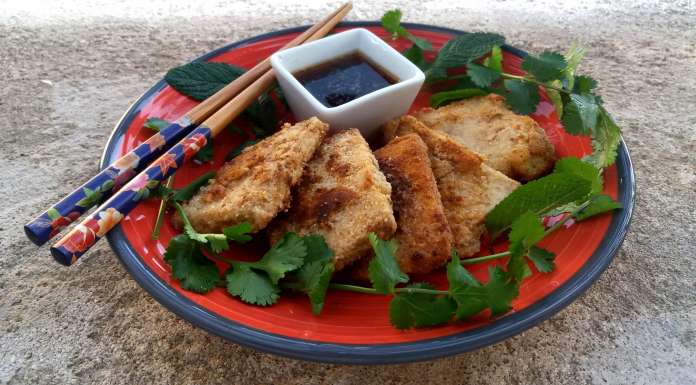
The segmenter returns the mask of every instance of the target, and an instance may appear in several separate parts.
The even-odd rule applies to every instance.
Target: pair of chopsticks
[[[45,243],[109,194],[114,193],[88,217],[72,229],[51,248],[51,253],[57,261],[65,265],[71,265],[93,245],[114,227],[136,206],[148,190],[154,190],[160,182],[172,174],[236,118],[273,83],[275,76],[267,58],[207,99],[196,106],[169,126],[157,133],[102,171],[33,220],[25,225],[24,229],[29,239],[38,245]],[[281,48],[285,49],[322,38],[341,21],[352,8],[350,1],[338,9]]]

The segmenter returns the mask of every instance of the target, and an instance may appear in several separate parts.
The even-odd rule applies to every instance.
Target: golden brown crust
[[[511,191],[510,186],[515,186],[519,184],[484,165],[482,157],[460,144],[443,132],[430,129],[414,117],[406,115],[398,119],[397,127],[392,129],[395,135],[405,135],[409,133],[417,133],[423,140],[428,148],[432,168],[441,197],[447,220],[453,235],[453,243],[460,256],[465,257],[472,255],[480,250],[480,237],[485,229],[484,224],[485,215],[496,204],[491,204],[493,200],[499,199]],[[489,175],[494,172],[493,182],[489,184]]]
[[[374,153],[381,169],[392,187],[392,199],[397,226],[393,239],[397,239],[398,245],[395,255],[401,269],[406,273],[428,273],[444,265],[449,259],[452,246],[452,234],[448,225],[435,179],[432,172],[427,148],[419,136],[414,133],[396,138]],[[353,275],[360,279],[367,278],[367,266],[371,258],[365,258],[358,263]]]
[[[319,234],[324,237],[328,245],[334,252],[334,266],[337,271],[349,265],[360,257],[368,254],[371,248],[367,237],[369,232],[375,232],[380,238],[389,239],[396,229],[391,200],[391,187],[384,176],[379,170],[376,160],[367,143],[356,129],[343,131],[326,138],[307,167],[300,183],[294,191],[294,203],[288,212],[278,217],[269,228],[269,235],[272,243],[281,238],[284,233],[291,231],[302,235],[311,234]]]
[[[248,221],[255,232],[265,227],[277,213],[287,208],[290,202],[290,188],[299,182],[304,167],[326,135],[329,126],[314,117],[294,125],[286,124],[277,133],[246,149],[237,157],[220,168],[215,178],[188,202],[184,206],[184,210],[197,231],[206,233],[211,232],[219,233],[225,227]]]
[[[494,94],[462,100],[437,109],[427,108],[417,112],[413,115],[430,128],[447,133],[460,143],[481,154],[490,166],[512,178],[525,181],[537,178],[551,169],[555,160],[555,150],[544,132],[532,118],[515,114],[506,107],[502,96]]]

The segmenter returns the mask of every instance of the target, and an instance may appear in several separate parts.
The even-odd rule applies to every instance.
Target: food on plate
[[[485,215],[501,200],[516,188],[519,184],[485,165],[482,157],[459,143],[445,133],[431,129],[412,116],[407,115],[389,122],[385,127],[385,131],[397,136],[415,133],[419,135],[428,147],[432,168],[442,200],[448,223],[454,237],[454,245],[461,257],[470,256],[480,250],[480,238],[485,229],[484,222]]]
[[[515,114],[507,108],[502,96],[494,94],[489,95],[461,100],[436,109],[427,108],[415,113],[414,116],[430,128],[447,133],[458,142],[483,155],[487,164],[511,178],[523,181],[532,180],[548,172],[553,166],[555,159],[555,150],[543,130],[531,117]]]
[[[246,149],[238,156],[220,168],[215,178],[184,205],[184,210],[196,230],[200,232],[222,232],[223,228],[245,222],[250,223],[254,232],[263,228],[281,211],[287,209],[290,203],[291,187],[299,182],[304,168],[324,138],[328,130],[328,125],[314,117],[294,125],[286,124],[275,134]]]
[[[397,226],[393,239],[397,241],[399,246],[395,252],[395,256],[401,270],[406,273],[427,273],[443,266],[450,258],[453,237],[446,219],[443,206],[431,166],[426,145],[417,134],[410,134],[396,138],[374,153],[381,169],[392,187],[392,200]],[[353,276],[363,280],[367,279],[367,268],[371,255],[358,263],[353,271]]]
[[[271,243],[275,243],[287,232],[294,232],[301,235],[312,234],[321,234],[334,253],[334,267],[337,272],[370,252],[371,247],[368,238],[368,233],[373,232],[383,239],[389,239],[397,228],[392,208],[391,196],[392,188],[379,168],[376,159],[365,140],[356,128],[337,133],[326,138],[307,167],[300,183],[294,191],[292,207],[272,223],[269,232]]]

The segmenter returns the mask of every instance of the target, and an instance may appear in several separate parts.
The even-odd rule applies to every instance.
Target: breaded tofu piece
[[[219,169],[216,176],[191,199],[183,207],[193,226],[197,231],[205,233],[221,233],[223,228],[245,222],[249,222],[254,232],[261,230],[280,212],[286,209],[290,205],[291,188],[299,182],[306,164],[311,158],[328,132],[328,125],[315,117],[292,125],[286,123],[279,131],[247,149]]]
[[[313,158],[308,164],[301,181],[293,193],[293,203],[289,211],[275,219],[269,228],[270,239],[273,244],[287,232],[294,232],[301,235],[316,234],[322,235],[330,248],[334,251],[334,267],[337,272],[370,252],[371,248],[368,238],[368,233],[373,232],[383,239],[390,239],[396,229],[396,223],[392,208],[391,194],[392,190],[384,175],[380,171],[376,160],[366,141],[356,129],[349,129],[335,134],[326,138]]]
[[[446,133],[462,144],[482,155],[490,166],[514,179],[525,181],[534,179],[549,171],[553,166],[555,159],[555,150],[542,128],[530,117],[515,114],[505,106],[503,97],[495,94],[461,100],[437,109],[427,108],[413,114],[418,119],[430,128]]]
[[[398,136],[416,132],[427,145],[433,171],[441,197],[447,220],[453,235],[453,244],[461,257],[471,256],[480,250],[480,238],[485,229],[484,220],[487,213],[501,200],[517,187],[519,183],[486,166],[482,157],[456,141],[445,133],[431,129],[412,116],[406,115],[387,124],[384,130]]]
[[[417,134],[409,134],[396,138],[374,153],[381,169],[392,187],[392,201],[397,227],[394,237],[399,245],[395,253],[396,258],[402,271],[406,273],[428,273],[444,265],[450,258],[453,238],[445,215],[443,206],[431,166],[426,145]],[[368,264],[372,258],[368,257],[359,261],[353,271],[353,277],[366,280]]]

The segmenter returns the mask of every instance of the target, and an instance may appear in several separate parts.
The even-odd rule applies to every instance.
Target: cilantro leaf
[[[545,82],[560,78],[563,74],[567,66],[566,60],[561,54],[553,52],[544,52],[538,56],[530,55],[526,56],[522,63],[521,68],[532,75],[538,80],[542,82]]]
[[[169,243],[165,252],[164,257],[165,262],[171,266],[172,270],[172,276],[180,282],[182,288],[199,293],[205,293],[213,289],[220,280],[219,271],[215,264],[202,254],[195,243],[183,233],[172,238]]]
[[[555,269],[555,254],[545,249],[533,246],[529,250],[528,255],[529,259],[533,262],[537,270],[542,273],[549,273]]]
[[[155,132],[158,132],[163,129],[170,125],[170,122],[163,119],[152,117],[151,117],[147,119],[143,125],[144,128],[147,128]]]
[[[503,71],[502,64],[503,57],[501,47],[497,45],[494,45],[491,50],[490,56],[484,60],[484,65],[492,70],[499,72],[499,73]]]
[[[227,290],[231,295],[240,297],[243,301],[248,303],[263,306],[273,305],[279,298],[280,289],[272,283],[268,276],[254,271],[248,264],[233,264],[232,268],[226,275]]]
[[[203,234],[211,250],[215,253],[219,253],[230,248],[225,234]]]
[[[600,107],[599,117],[595,128],[592,133],[592,143],[593,153],[584,159],[598,168],[603,168],[612,165],[615,161],[617,155],[617,151],[620,141],[620,129],[613,120],[609,113],[602,107]]]
[[[429,64],[425,60],[423,50],[418,46],[414,44],[409,49],[405,50],[402,54],[410,61],[422,70],[427,70]]]
[[[252,267],[263,270],[268,274],[273,284],[277,284],[280,279],[284,277],[286,273],[295,270],[301,266],[307,253],[307,249],[304,241],[297,234],[289,232],[284,235],[276,244],[271,247],[259,261],[250,264]]]
[[[334,271],[333,262],[334,253],[328,246],[322,236],[318,235],[309,235],[302,238],[308,251],[303,265],[297,272],[296,276],[301,286],[300,290],[306,293],[309,297],[313,313],[316,315],[320,314],[332,275]]]
[[[582,75],[575,77],[575,81],[572,88],[574,93],[583,94],[587,94],[592,92],[597,86],[597,81],[592,78],[588,76]],[[569,87],[570,89],[570,84]]]
[[[579,47],[573,42],[568,51],[564,56],[567,63],[564,73],[567,80],[567,84],[569,89],[574,89],[575,77],[575,72],[581,61],[585,53],[585,48]],[[583,91],[588,93],[589,91]]]
[[[533,113],[536,109],[536,107],[540,101],[540,97],[538,87],[534,84],[529,83],[514,79],[506,79],[503,83],[506,90],[505,96],[505,100],[508,106],[516,113],[526,115]]]
[[[375,256],[369,264],[368,269],[368,274],[374,288],[381,294],[389,294],[394,292],[395,286],[399,283],[408,283],[409,277],[401,271],[396,260],[394,253],[398,246],[395,240],[386,241],[382,240],[374,233],[369,233],[368,237],[374,251]]]
[[[413,45],[419,48],[424,51],[432,51],[433,49],[432,45],[428,40],[421,38],[415,36],[409,33],[408,33],[406,37],[413,43]]]
[[[592,183],[584,178],[571,173],[561,172],[551,174],[530,182],[517,188],[490,211],[487,215],[485,220],[487,229],[494,238],[510,226],[512,222],[527,211],[540,215],[556,207],[573,202],[587,196],[591,191]]]
[[[568,101],[565,105],[562,121],[565,131],[574,135],[588,135],[596,125],[599,112],[599,106],[594,96],[590,94],[571,94]]]
[[[482,96],[487,94],[487,92],[478,88],[465,88],[448,91],[445,91],[433,94],[430,98],[430,105],[433,107],[439,107],[453,101],[464,99],[476,96]]]
[[[213,140],[211,137],[206,143],[203,148],[202,148],[195,154],[194,159],[199,162],[203,163],[212,161],[214,154]]]
[[[456,308],[456,302],[447,296],[437,296],[425,293],[398,293],[391,301],[389,307],[390,322],[398,329],[405,329],[413,327],[421,327],[434,326],[446,323],[451,320]],[[410,288],[435,289],[432,285],[421,283],[406,286]]]
[[[621,203],[615,201],[610,197],[606,195],[601,194],[593,196],[589,205],[586,208],[579,212],[575,216],[576,221],[582,221],[589,218],[602,213],[613,210],[618,209],[623,207]]]
[[[488,307],[488,302],[485,297],[485,290],[481,284],[462,266],[458,254],[453,250],[451,261],[447,265],[447,277],[449,284],[449,289],[450,295],[456,302],[458,306],[455,315],[457,320],[471,317],[479,313]]]
[[[252,240],[252,237],[248,234],[252,232],[252,226],[249,222],[245,222],[232,226],[227,227],[222,230],[226,238],[234,241],[240,244],[244,244]]]
[[[400,37],[404,37],[408,35],[408,31],[400,25],[402,14],[399,9],[396,9],[387,11],[381,18],[381,23],[384,29],[388,31],[392,35],[392,39],[396,39]]]
[[[511,230],[508,236],[510,243],[509,250],[511,254],[508,264],[507,271],[517,282],[521,282],[525,278],[531,275],[532,273],[524,257],[530,247],[534,245],[544,237],[544,228],[538,216],[528,210],[511,224]]]
[[[490,51],[495,45],[499,46],[504,44],[505,40],[503,36],[493,33],[474,32],[476,33],[465,33],[449,40],[440,50],[436,58],[431,67],[426,74],[428,81],[440,80],[447,77],[447,69],[457,67],[463,66],[469,62],[478,59]]]
[[[565,157],[557,161],[554,168],[554,173],[566,172],[580,176],[591,182],[591,193],[594,194],[601,192],[603,188],[603,179],[599,169],[594,166],[575,157]]]
[[[490,87],[492,83],[499,79],[501,74],[500,72],[490,68],[479,65],[473,62],[467,63],[467,74],[476,85],[483,88]]]
[[[459,257],[455,252],[447,266],[447,273],[450,295],[456,302],[458,306],[455,315],[457,320],[471,317],[490,307],[493,316],[503,314],[510,309],[512,300],[518,296],[518,286],[514,280],[510,280],[508,274],[498,266],[489,268],[489,281],[484,286],[479,282],[461,265]]]
[[[210,179],[215,178],[216,173],[213,171],[207,173],[200,176],[190,183],[181,189],[175,190],[171,190],[174,192],[172,198],[174,201],[181,202],[189,200],[196,194],[199,189],[208,183]]]

